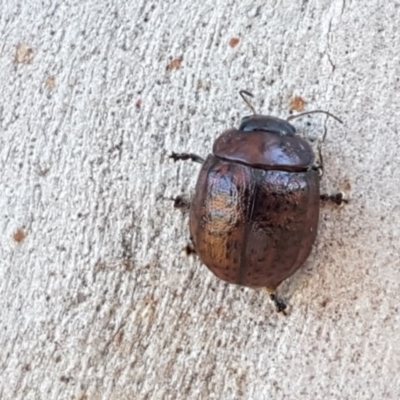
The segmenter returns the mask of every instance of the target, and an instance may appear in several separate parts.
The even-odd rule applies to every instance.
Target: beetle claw
[[[190,201],[186,199],[182,196],[178,196],[174,198],[172,198],[170,199],[174,201],[174,208],[180,209],[185,212],[189,211],[190,207]]]
[[[197,255],[196,251],[193,245],[189,244],[187,244],[184,249],[187,256],[194,255],[192,254]]]
[[[287,309],[287,304],[285,303],[280,299],[273,293],[271,293],[270,296],[270,298],[273,302],[275,304],[276,310],[278,313],[282,313],[283,315],[287,316],[287,314],[285,310]]]

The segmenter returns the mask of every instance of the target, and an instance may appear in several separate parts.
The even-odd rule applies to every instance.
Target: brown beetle
[[[192,160],[203,164],[190,207],[190,231],[194,249],[201,260],[215,275],[226,282],[255,288],[266,287],[279,312],[284,312],[286,305],[275,296],[275,289],[303,265],[310,253],[317,234],[320,199],[333,201],[339,205],[344,201],[342,192],[332,196],[319,194],[320,166],[315,165],[314,151],[306,140],[296,135],[296,129],[287,121],[266,115],[257,115],[243,94],[253,96],[249,92],[241,90],[240,94],[254,113],[250,116],[244,117],[238,129],[228,129],[215,141],[212,153],[205,160],[191,153],[171,154],[174,160]],[[290,119],[310,113],[321,112],[332,115],[324,111],[318,110],[290,117]]]

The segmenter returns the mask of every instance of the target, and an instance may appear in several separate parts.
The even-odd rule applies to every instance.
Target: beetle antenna
[[[313,110],[315,111],[311,111],[302,113],[295,115],[293,115],[287,118],[287,121],[289,121],[296,118],[311,114],[318,113],[322,113],[327,115],[333,118],[340,123],[343,124],[343,123],[344,122],[334,115],[326,111],[320,110]]]
[[[240,90],[239,93],[242,98],[248,107],[249,107],[255,116],[256,112],[253,106],[245,96],[246,95],[252,97],[254,97],[254,95],[246,90]]]

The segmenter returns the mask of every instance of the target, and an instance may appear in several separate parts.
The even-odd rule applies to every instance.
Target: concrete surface
[[[229,1],[225,0],[183,1],[6,1],[0,3],[0,152],[1,162],[0,201],[1,244],[0,253],[0,399],[400,399],[399,231],[400,219],[400,124],[400,1],[371,0],[367,2],[329,0],[289,1]],[[281,286],[280,293],[291,305],[290,317],[278,316],[263,292],[226,285],[182,251],[188,239],[187,216],[174,209],[169,197],[192,194],[200,166],[169,161],[170,152],[189,150],[206,156],[218,134],[249,113],[237,92],[245,88],[255,93],[254,105],[260,112],[286,117],[295,96],[306,100],[306,110],[326,109],[345,120],[343,126],[318,114],[295,122],[299,132],[314,139],[328,132],[323,148],[326,172],[322,185],[324,191],[344,190],[352,202],[342,209],[323,207],[318,238],[313,253],[303,269]]]

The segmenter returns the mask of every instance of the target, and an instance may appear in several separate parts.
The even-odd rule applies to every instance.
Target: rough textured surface
[[[56,1],[51,6],[36,0],[0,2],[0,159],[1,163],[0,332],[0,399],[9,399],[329,399],[398,399],[400,395],[399,233],[400,219],[399,163],[400,55],[400,2],[330,0],[246,2],[218,0],[190,1]],[[322,212],[318,242],[306,266],[281,286],[281,293],[293,306],[289,317],[278,316],[263,292],[226,285],[182,251],[188,238],[187,216],[172,208],[171,196],[192,194],[199,166],[169,161],[170,151],[190,151],[206,156],[216,136],[249,112],[236,93],[245,88],[255,93],[256,110],[285,118],[296,96],[305,100],[305,110],[326,109],[343,118],[344,126],[318,115],[295,122],[300,131],[314,138],[328,134],[323,147],[326,174],[321,184],[325,191],[345,190],[352,202],[340,210],[327,206]]]

